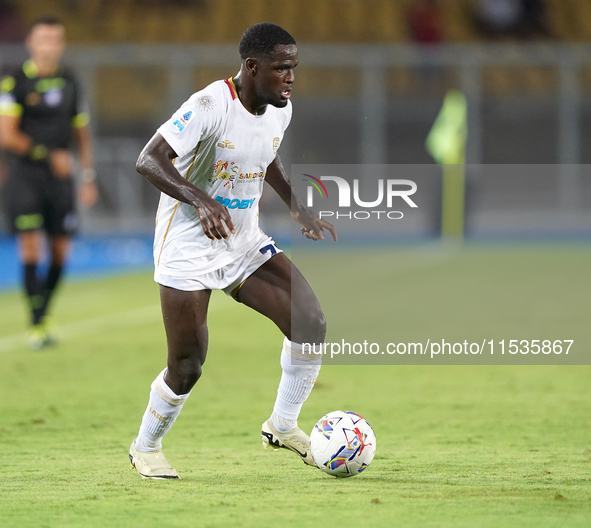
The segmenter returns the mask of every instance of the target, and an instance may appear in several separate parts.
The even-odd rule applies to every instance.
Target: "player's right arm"
[[[235,228],[228,210],[210,197],[203,191],[184,179],[174,167],[172,160],[179,156],[158,131],[143,149],[136,164],[136,170],[162,192],[182,202],[192,205],[195,209],[200,220],[202,228],[206,236],[212,240],[217,239],[228,238],[227,226],[231,233],[235,233]]]

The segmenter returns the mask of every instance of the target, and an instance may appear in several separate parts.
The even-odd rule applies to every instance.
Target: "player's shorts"
[[[21,232],[42,229],[50,235],[72,235],[76,232],[78,221],[75,206],[75,188],[73,178],[59,179],[54,177],[46,165],[23,162],[18,162],[11,165],[9,181],[7,182],[8,218],[12,232],[17,234]]]
[[[275,244],[272,238],[264,234],[256,238],[252,245],[246,248],[242,255],[237,256],[237,259],[222,268],[190,278],[182,278],[170,276],[162,273],[156,268],[153,280],[161,285],[184,291],[211,290],[221,290],[234,298],[242,285],[251,275],[274,255],[283,252]]]

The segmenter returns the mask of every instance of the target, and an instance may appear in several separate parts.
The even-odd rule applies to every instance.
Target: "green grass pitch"
[[[259,427],[271,411],[280,374],[279,357],[282,337],[271,323],[216,291],[213,296],[210,317],[210,350],[203,376],[164,443],[166,455],[182,476],[182,481],[145,481],[130,469],[127,453],[144,411],[151,381],[165,365],[165,343],[157,290],[149,272],[65,283],[53,308],[62,342],[54,349],[33,353],[26,348],[26,320],[20,292],[0,293],[0,527],[141,527],[344,526],[459,527],[591,527],[591,366],[325,366],[299,420],[307,431],[326,412],[346,407],[365,416],[375,429],[378,445],[376,458],[365,474],[349,479],[335,479],[303,464],[291,453],[262,450]],[[498,335],[534,338],[528,332],[541,326],[576,336],[575,346],[591,347],[589,316],[591,250],[588,246],[475,248],[421,266],[425,256],[418,250],[401,250],[387,259],[367,258],[369,287],[392,285],[398,299],[390,325],[409,336],[428,320],[432,331],[484,337],[493,324]],[[338,306],[328,301],[317,260],[300,264],[326,308],[329,325],[338,325]],[[472,299],[467,307],[458,300],[455,318],[449,308],[449,297]],[[346,288],[339,293],[346,300]]]

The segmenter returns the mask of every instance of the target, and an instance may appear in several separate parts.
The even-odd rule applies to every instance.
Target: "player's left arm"
[[[324,229],[327,229],[336,243],[337,239],[337,234],[332,224],[318,217],[316,213],[302,204],[293,187],[283,166],[279,154],[268,167],[265,179],[269,184],[277,193],[290,210],[292,217],[303,226],[301,231],[304,236],[312,240],[320,240],[325,238]]]
[[[84,207],[90,207],[96,203],[98,196],[98,192],[95,180],[95,172],[93,163],[92,138],[88,124],[81,126],[74,126],[74,135],[78,150],[78,155],[82,171],[82,182],[79,191],[79,202]]]

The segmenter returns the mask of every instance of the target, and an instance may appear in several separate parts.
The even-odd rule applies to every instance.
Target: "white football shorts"
[[[154,276],[154,281],[161,285],[184,291],[209,290],[222,290],[228,295],[234,297],[242,284],[260,267],[274,255],[283,252],[275,244],[272,238],[261,232],[260,236],[255,238],[252,244],[246,247],[243,253],[237,256],[236,260],[219,269],[190,278],[173,277],[162,273],[156,268]]]

